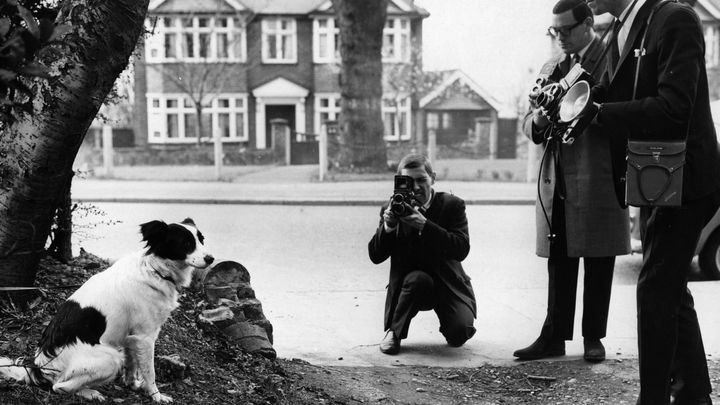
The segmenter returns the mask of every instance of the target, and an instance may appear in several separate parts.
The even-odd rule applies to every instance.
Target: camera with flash
[[[535,108],[539,108],[543,114],[547,116],[553,126],[550,137],[561,140],[563,143],[572,144],[575,140],[590,123],[598,111],[599,105],[592,102],[590,88],[593,77],[578,64],[573,66],[563,79],[556,83],[550,83],[548,78],[555,66],[554,64],[546,64],[541,71],[539,76],[529,94],[530,103]]]

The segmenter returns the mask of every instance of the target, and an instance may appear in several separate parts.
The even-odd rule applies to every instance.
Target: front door
[[[287,120],[289,124],[291,134],[293,134],[295,130],[295,105],[266,105],[265,118],[265,132],[267,148],[273,148],[274,146],[273,142],[270,122],[274,119],[278,119],[279,118]]]

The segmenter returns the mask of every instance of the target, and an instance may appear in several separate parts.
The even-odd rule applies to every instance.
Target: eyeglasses
[[[568,26],[557,27],[551,26],[547,29],[547,31],[551,36],[556,37],[561,36],[559,35],[566,36],[570,35],[571,31],[575,28],[583,23],[585,21],[580,21],[572,25]]]

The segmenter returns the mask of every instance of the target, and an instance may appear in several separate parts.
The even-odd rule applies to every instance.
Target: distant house
[[[259,150],[272,148],[274,140],[270,133],[270,120],[284,118],[300,139],[303,133],[318,133],[324,121],[337,119],[340,109],[339,66],[339,33],[331,0],[151,0],[146,27],[152,34],[147,38],[135,71],[136,144],[165,145],[196,143],[199,136],[209,138],[219,131],[224,142]],[[422,45],[422,20],[430,15],[411,0],[390,0],[384,33],[383,62],[389,64],[411,64],[411,47]],[[411,140],[413,118],[418,101],[407,94],[388,93],[384,98],[385,139],[389,142]],[[197,134],[196,113],[191,97],[182,87],[203,77],[217,77],[207,85],[202,112],[202,134]],[[219,83],[221,88],[208,90]]]
[[[517,118],[512,114],[506,113],[503,106],[490,94],[459,69],[436,72],[426,72],[426,82],[437,82],[420,100],[419,106],[422,117],[421,130],[423,141],[427,139],[429,131],[435,131],[438,145],[452,145],[472,151],[478,157],[516,158]]]

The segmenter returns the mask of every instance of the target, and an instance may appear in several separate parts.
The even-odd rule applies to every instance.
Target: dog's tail
[[[26,383],[26,384],[43,386],[49,383],[48,382],[42,373],[41,370],[30,361],[24,358],[19,358],[14,360],[6,357],[0,357],[0,377]]]

